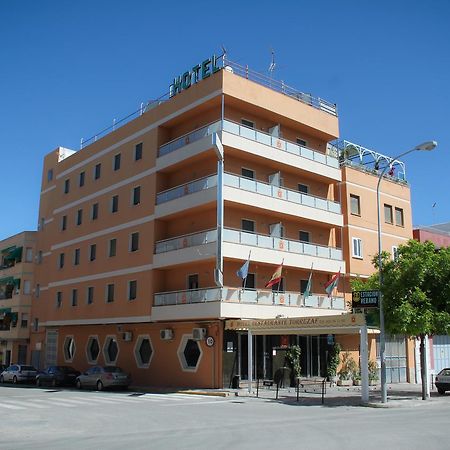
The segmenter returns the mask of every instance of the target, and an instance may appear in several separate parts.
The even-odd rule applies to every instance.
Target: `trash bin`
[[[240,386],[240,375],[234,375],[232,379],[232,388],[234,389],[238,389]]]

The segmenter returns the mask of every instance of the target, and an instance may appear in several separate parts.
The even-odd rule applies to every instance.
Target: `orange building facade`
[[[348,313],[348,278],[371,274],[370,257],[376,253],[374,229],[374,176],[340,164],[338,150],[329,143],[339,137],[336,105],[287,88],[284,83],[253,81],[251,72],[229,62],[221,71],[214,60],[206,60],[197,71],[175,79],[169,99],[146,106],[135,119],[75,152],[60,147],[45,157],[40,202],[35,277],[41,293],[32,310],[34,326],[29,341],[35,365],[68,364],[82,370],[94,364],[114,364],[131,373],[134,384],[215,388],[229,385],[234,375],[247,376],[247,346],[240,332],[225,330],[225,319],[264,319],[280,317],[315,317]],[[335,337],[325,331],[322,335],[276,336],[254,336],[254,371],[258,378],[271,378],[284,348],[296,342],[302,349],[302,366],[305,376],[325,375],[328,351]],[[411,215],[408,186],[388,180],[383,200],[403,210],[404,224],[383,224],[384,244],[389,248],[408,238],[411,233]],[[350,195],[359,195],[363,215],[348,213]],[[328,281],[339,271],[343,277],[331,296],[324,291]],[[352,238],[364,240],[362,259],[352,256]],[[281,281],[267,289],[266,285],[279,265],[283,265]],[[340,336],[350,349],[358,345],[358,338]],[[244,281],[236,274],[248,259],[248,274]]]

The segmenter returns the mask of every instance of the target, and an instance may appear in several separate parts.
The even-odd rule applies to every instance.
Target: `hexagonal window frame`
[[[106,336],[105,341],[103,347],[103,355],[105,363],[105,365],[116,365],[120,352],[120,349],[119,342],[116,335],[110,335]],[[110,360],[109,358],[108,351],[108,347],[110,343],[113,339],[116,342],[117,346],[117,354],[115,360]]]
[[[101,349],[100,340],[98,336],[99,335],[90,335],[88,338],[85,350],[86,354],[86,357],[88,364],[95,365],[98,363],[98,359],[101,353]],[[99,350],[96,359],[92,359],[91,357],[90,350],[90,346],[92,342],[92,341],[96,340],[98,345]]]
[[[73,335],[68,335],[64,337],[63,350],[64,359],[66,363],[72,363],[75,355],[76,353],[76,344],[75,339]],[[73,348],[72,355],[68,354],[69,347],[71,343],[73,344]]]
[[[180,363],[181,369],[185,372],[189,372],[193,373],[197,372],[201,362],[203,355],[203,350],[200,344],[201,341],[194,340],[192,334],[184,334],[181,339],[177,352],[178,359]],[[192,367],[188,366],[184,353],[186,347],[189,340],[192,340],[197,343],[200,353],[196,366]]]
[[[139,335],[136,341],[136,343],[134,349],[134,355],[137,367],[140,368],[149,368],[155,353],[155,350],[150,337],[147,333],[146,335]],[[142,359],[139,351],[142,344],[143,340],[148,340],[152,351],[148,363],[146,363],[142,362]]]

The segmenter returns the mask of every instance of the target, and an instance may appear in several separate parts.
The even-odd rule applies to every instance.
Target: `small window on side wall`
[[[360,216],[361,215],[360,204],[360,197],[356,195],[350,194],[350,210],[352,215],[356,215]]]
[[[355,258],[361,259],[363,258],[362,249],[362,240],[359,238],[352,238],[352,256]]]

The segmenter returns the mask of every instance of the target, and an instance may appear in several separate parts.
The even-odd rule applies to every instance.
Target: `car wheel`
[[[41,382],[40,378],[37,378],[36,381],[36,385],[37,387],[41,387]]]
[[[78,378],[76,381],[76,388],[80,390],[82,389],[82,385],[80,380]]]
[[[15,375],[13,378],[13,384],[17,384],[18,382],[17,378]]]
[[[440,388],[438,388],[438,392],[440,395],[444,395],[446,391],[444,389]]]
[[[97,389],[98,391],[102,391],[104,388],[103,383],[99,380],[97,383]]]

